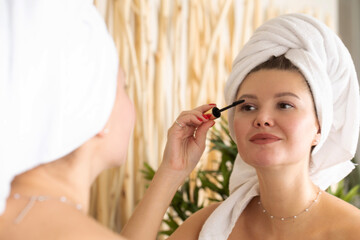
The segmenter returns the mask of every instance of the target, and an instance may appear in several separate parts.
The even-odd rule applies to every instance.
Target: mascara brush
[[[215,118],[219,118],[221,116],[221,112],[222,112],[228,109],[238,105],[246,101],[242,99],[237,101],[236,101],[229,105],[221,109],[220,109],[216,107],[212,108],[212,114]]]

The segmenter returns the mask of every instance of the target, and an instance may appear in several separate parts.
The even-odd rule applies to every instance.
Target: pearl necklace
[[[319,201],[319,198],[321,194],[321,190],[319,188],[319,192],[317,194],[316,198],[312,201],[310,205],[302,211],[296,215],[288,217],[281,217],[275,216],[269,213],[263,206],[260,199],[258,202],[258,205],[261,206],[262,210],[262,212],[266,214],[272,219],[277,219],[282,221],[291,220],[291,219],[294,220],[304,213],[309,212],[312,207],[315,203]]]
[[[68,204],[76,208],[77,210],[82,211],[82,205],[78,203],[74,203],[71,201],[67,199],[68,198],[64,196],[58,197],[53,197],[41,195],[37,196],[36,195],[32,196],[23,196],[18,193],[13,194],[13,198],[17,200],[21,198],[24,198],[29,200],[28,204],[25,207],[16,218],[14,221],[17,224],[21,222],[22,220],[30,210],[35,204],[37,202],[42,202],[51,200],[56,201],[57,201]]]

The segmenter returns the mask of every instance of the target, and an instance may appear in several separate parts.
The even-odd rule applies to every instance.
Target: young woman
[[[344,178],[354,167],[350,161],[355,152],[359,133],[359,91],[358,82],[351,57],[339,38],[323,24],[309,16],[298,14],[290,14],[271,20],[260,27],[235,59],[232,72],[226,86],[225,95],[229,103],[242,98],[245,102],[229,111],[229,128],[238,148],[239,154],[236,160],[230,183],[231,196],[222,203],[212,205],[194,214],[172,235],[169,239],[218,239],[357,239],[360,233],[360,210],[351,205],[324,192],[326,188]]]

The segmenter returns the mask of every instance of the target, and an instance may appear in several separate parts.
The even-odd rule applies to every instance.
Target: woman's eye
[[[250,105],[242,105],[240,109],[242,111],[246,111],[244,112],[248,111],[252,111],[256,109],[254,106]]]
[[[280,109],[288,109],[293,108],[293,105],[286,103],[279,103],[278,105]]]

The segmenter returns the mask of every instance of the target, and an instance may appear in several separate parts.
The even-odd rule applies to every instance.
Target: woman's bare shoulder
[[[183,239],[191,240],[192,239],[198,239],[198,237],[203,225],[207,219],[212,213],[220,204],[221,203],[214,203],[198,211],[188,218],[168,239],[170,240]]]
[[[91,217],[86,215],[83,216],[74,216],[66,222],[65,218],[55,222],[59,223],[59,228],[55,226],[49,227],[49,230],[53,232],[48,233],[50,237],[54,232],[58,232],[58,239],[67,240],[76,240],[80,239],[95,240],[101,239],[108,240],[126,240],[125,238],[114,232],[101,224]],[[44,239],[50,239],[48,238],[41,238]]]
[[[324,200],[326,208],[328,212],[338,219],[339,215],[342,216],[342,219],[359,219],[360,221],[360,209],[359,209],[351,204],[341,199],[327,193],[326,192]]]
[[[343,200],[343,205],[344,205],[342,210],[339,210],[340,216],[339,214],[337,218],[338,226],[339,226],[338,231],[342,236],[339,236],[339,239],[355,240],[359,239],[360,233],[360,209],[359,209],[352,205],[344,201]]]
[[[325,194],[325,198],[324,198],[326,214],[327,223],[325,225],[328,227],[331,238],[328,239],[345,239],[350,240],[354,239],[359,239],[360,233],[360,209],[343,200],[329,194]]]
[[[35,205],[23,219],[21,222],[17,223],[14,222],[16,215],[12,214],[10,209],[2,216],[0,218],[0,239],[11,239],[15,240],[20,239],[26,239],[30,240],[35,239],[53,239],[56,235],[56,239],[67,240],[83,239],[92,240],[98,239],[111,240],[126,240],[124,238],[103,226],[94,219],[78,211],[79,210],[73,211],[64,205],[54,206],[53,208],[43,207],[39,205]]]
[[[68,236],[64,235],[64,240],[82,239],[93,240],[101,239],[108,240],[126,240],[125,238],[107,228],[99,223],[94,219],[89,217],[85,217],[88,219],[81,221],[81,223],[76,224],[78,225]]]
[[[327,237],[323,239],[332,240],[344,240],[342,239],[351,240],[358,240],[360,235],[360,216],[357,214],[354,215],[350,214],[352,215],[338,216],[338,219],[337,224],[331,224],[328,228]]]

